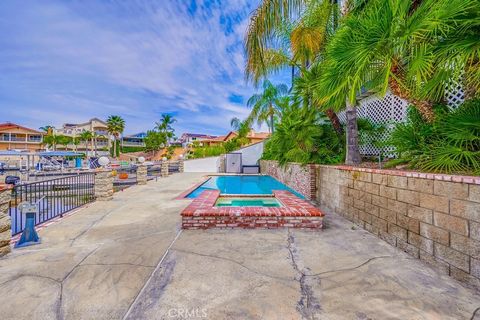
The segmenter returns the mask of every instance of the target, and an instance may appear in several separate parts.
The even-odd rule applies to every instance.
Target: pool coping
[[[195,184],[191,187],[184,191],[174,198],[174,200],[193,200],[196,198],[188,198],[186,197],[196,189],[202,185],[211,178],[210,174],[209,176],[206,176],[202,177],[202,181],[199,182]]]

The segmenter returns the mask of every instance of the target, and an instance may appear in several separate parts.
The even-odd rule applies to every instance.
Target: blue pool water
[[[300,194],[277,180],[270,176],[263,176],[259,175],[257,176],[214,176],[210,178],[204,183],[185,197],[188,198],[197,198],[204,190],[219,190],[221,194],[270,195],[271,195],[273,190],[287,190],[293,193],[303,199],[304,197]]]

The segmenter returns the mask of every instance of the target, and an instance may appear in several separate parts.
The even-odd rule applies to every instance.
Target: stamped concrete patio
[[[180,232],[181,210],[188,205],[189,200],[171,200],[176,196],[201,179],[201,174],[184,173],[149,182],[146,186],[135,186],[115,195],[112,201],[94,203],[40,231],[42,245],[13,250],[12,254],[0,259],[0,318],[5,319],[246,319],[480,319],[480,294],[437,272],[363,230],[354,228],[351,223],[327,211],[326,229],[320,232],[293,230],[188,230]]]

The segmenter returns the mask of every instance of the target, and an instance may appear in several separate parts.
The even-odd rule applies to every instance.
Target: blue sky
[[[229,129],[229,121],[234,115],[241,118],[249,114],[245,103],[256,90],[244,81],[243,35],[248,24],[248,17],[258,4],[257,0],[203,1],[159,0],[155,1],[135,0],[77,0],[1,0],[0,5],[0,106],[0,122],[9,121],[33,127],[50,124],[58,127],[67,122],[81,122],[93,117],[105,118],[113,114],[121,115],[126,121],[126,134],[149,130],[162,113],[171,113],[179,120],[175,126],[177,136],[183,132],[203,132],[213,134],[222,134]],[[273,81],[288,83],[288,70],[283,74]]]

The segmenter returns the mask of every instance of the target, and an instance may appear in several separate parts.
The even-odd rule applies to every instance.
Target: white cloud
[[[23,110],[34,109],[37,121],[34,126],[53,122],[49,112],[42,113],[37,111],[48,106],[59,110],[55,123],[82,121],[95,116],[106,116],[115,112],[126,118],[128,131],[148,130],[161,112],[178,112],[177,131],[202,126],[211,131],[219,133],[229,128],[229,121],[232,116],[243,117],[248,114],[247,108],[228,101],[231,94],[244,96],[245,100],[253,93],[252,87],[244,83],[243,71],[244,63],[242,42],[249,15],[257,2],[232,0],[222,4],[199,1],[195,14],[189,15],[187,1],[167,1],[136,1],[84,2],[36,1],[20,6],[17,2],[9,1],[5,11],[0,11],[0,27],[8,29],[12,37],[0,41],[0,48],[6,49],[0,55],[0,71],[18,72],[7,86],[0,85],[0,101],[2,105],[8,102],[1,99],[2,92],[9,95],[8,103],[17,103]],[[25,98],[22,103],[16,102],[15,94],[24,95],[31,91],[32,100]],[[9,113],[1,107],[0,117],[6,117]],[[33,122],[31,117],[23,117],[24,121]],[[220,21],[235,21],[232,25]]]

